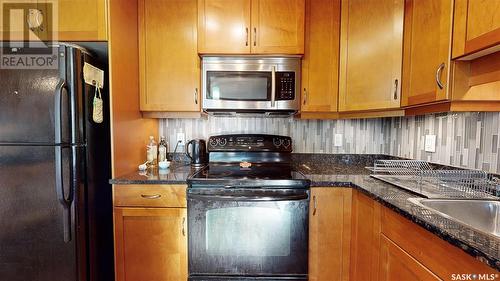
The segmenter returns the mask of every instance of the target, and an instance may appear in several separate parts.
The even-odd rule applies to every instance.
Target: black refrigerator
[[[111,188],[108,183],[111,173],[109,99],[105,88],[102,94],[104,109],[104,122],[95,123],[92,117],[95,88],[83,82],[83,66],[85,62],[103,68],[95,58],[83,48],[73,45],[60,43],[49,46],[58,60],[58,67],[51,69],[10,69],[0,68],[0,280],[17,281],[52,281],[113,280],[113,238]],[[8,48],[4,46],[2,50],[5,54],[14,51],[19,55],[37,53],[29,48]]]

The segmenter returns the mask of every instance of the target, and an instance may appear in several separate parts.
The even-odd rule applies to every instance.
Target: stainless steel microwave
[[[205,112],[215,115],[258,114],[265,114],[271,116],[291,115],[298,111],[300,102],[300,74],[301,64],[300,57],[202,57],[202,107]]]

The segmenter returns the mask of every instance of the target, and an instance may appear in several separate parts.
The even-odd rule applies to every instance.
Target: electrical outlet
[[[337,147],[341,147],[343,144],[343,135],[341,134],[335,134],[334,137],[334,146]]]
[[[185,145],[185,134],[183,133],[177,133],[177,137],[176,141],[180,144],[178,145]]]
[[[426,152],[436,152],[436,135],[425,135],[425,143],[424,148]]]

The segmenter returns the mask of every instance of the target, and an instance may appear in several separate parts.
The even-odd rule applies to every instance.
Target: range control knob
[[[213,138],[212,137],[209,141],[210,146],[214,147],[217,146],[217,140]]]
[[[290,147],[291,143],[292,142],[288,139],[285,139],[283,142],[283,144],[284,148],[288,149]]]
[[[279,147],[283,144],[283,140],[279,138],[273,138],[273,142],[274,146]]]
[[[225,146],[227,143],[227,139],[225,138],[221,138],[217,140],[217,141],[220,146]]]

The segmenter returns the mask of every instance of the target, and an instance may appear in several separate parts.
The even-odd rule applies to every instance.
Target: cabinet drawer
[[[114,206],[137,207],[179,207],[183,208],[187,206],[186,197],[186,185],[113,185],[113,202]]]

